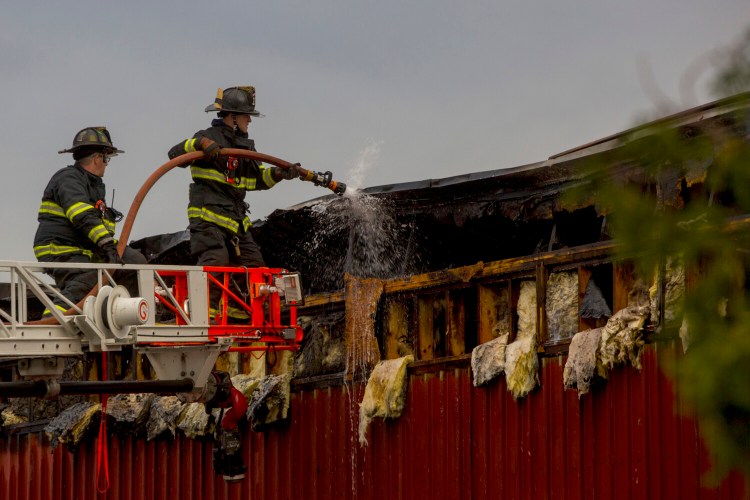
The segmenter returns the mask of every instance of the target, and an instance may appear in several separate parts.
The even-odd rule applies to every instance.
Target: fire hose
[[[248,150],[229,148],[221,149],[221,156],[231,156],[252,159],[266,163],[285,169],[296,167],[299,172],[301,180],[312,182],[316,185],[328,188],[335,193],[341,195],[345,192],[346,188],[345,184],[333,180],[331,172],[321,173],[305,169],[283,160],[269,155]],[[136,195],[125,219],[117,248],[119,254],[121,255],[126,245],[136,216],[142,202],[149,190],[165,173],[174,168],[204,157],[204,152],[193,152],[174,158],[163,165],[151,174]]]
[[[109,488],[108,456],[106,433],[106,404],[108,395],[114,393],[167,393],[190,392],[195,387],[191,379],[146,381],[104,381],[98,382],[82,381],[35,380],[23,382],[0,382],[0,393],[5,397],[26,397],[30,396],[54,398],[64,394],[90,394],[97,393],[102,395],[102,411],[99,435],[97,466],[97,491],[104,494]],[[222,475],[226,481],[239,481],[245,477],[246,469],[242,457],[239,423],[244,416],[248,406],[245,396],[233,386],[228,374],[213,372],[218,387],[215,401],[207,402],[207,406],[222,408],[218,432],[215,438],[217,442],[213,455],[213,464],[215,472]],[[300,179],[329,189],[340,196],[346,191],[346,185],[333,180],[331,172],[322,173],[311,171],[272,156],[248,150],[227,148],[220,151],[220,155],[251,159],[267,163],[286,170],[293,168],[297,169]],[[136,195],[126,217],[117,246],[118,256],[123,254],[138,211],[146,195],[157,181],[171,169],[204,157],[203,151],[182,155],[167,162],[151,174]],[[78,312],[87,298],[98,293],[99,286],[95,285],[76,305],[63,313],[67,316]],[[55,317],[27,323],[37,325],[59,324]],[[102,352],[103,371],[106,375],[107,353]],[[104,482],[100,489],[100,482],[103,478]]]
[[[242,393],[232,386],[231,381],[227,374],[214,374],[224,394],[214,406],[228,408],[225,415],[223,410],[216,447],[213,456],[214,470],[222,475],[226,481],[236,481],[244,478],[246,469],[241,456],[241,442],[238,425],[247,410],[247,401]],[[59,382],[50,386],[49,382],[40,381],[6,384],[0,388],[8,392],[16,391],[20,395],[56,396],[62,393],[103,393],[105,400],[107,394],[117,392],[189,392],[193,386],[192,380],[186,379],[170,381],[150,381],[126,382]],[[137,193],[126,216],[117,246],[117,254],[122,255],[129,239],[136,216],[145,197],[156,182],[171,169],[204,157],[204,152],[193,152],[175,158],[162,165],[149,176]],[[330,171],[322,173],[308,170],[275,157],[249,150],[227,148],[220,151],[220,155],[252,159],[285,169],[296,168],[300,179],[328,189],[341,196],[346,190],[345,184],[335,181]],[[98,293],[98,284],[76,305],[79,310],[87,297]],[[55,318],[31,322],[31,324],[58,324]],[[76,308],[69,308],[63,315],[71,315],[76,312]],[[105,420],[102,414],[101,436],[105,433]],[[108,471],[107,482],[104,491],[108,488]],[[105,452],[105,469],[107,468]]]
[[[137,193],[126,216],[117,246],[118,255],[122,255],[132,229],[136,216],[145,197],[156,182],[169,171],[176,167],[182,166],[204,157],[204,152],[197,151],[179,156],[167,162],[155,170],[147,179]],[[346,184],[333,180],[331,171],[321,173],[306,169],[276,157],[254,151],[231,148],[225,148],[220,151],[220,156],[231,156],[251,159],[270,164],[284,169],[297,168],[301,180],[311,182],[316,185],[327,188],[339,195],[343,195],[346,190]],[[29,324],[41,325],[58,324],[57,319],[53,318],[46,319],[29,322]],[[95,295],[98,291],[97,285],[75,305],[80,309],[88,296]],[[70,308],[62,314],[66,316],[76,314],[76,308]]]

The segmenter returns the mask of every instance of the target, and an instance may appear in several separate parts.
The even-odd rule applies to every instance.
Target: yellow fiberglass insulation
[[[636,369],[641,370],[640,355],[644,342],[642,332],[643,326],[649,316],[649,306],[630,306],[615,313],[608,321],[602,331],[599,350],[601,364],[607,369],[611,369],[615,365],[629,361]]]
[[[28,417],[16,413],[12,411],[12,408],[4,408],[0,414],[0,421],[3,427],[8,426],[20,424],[28,422]]]
[[[209,421],[209,414],[206,413],[206,406],[202,403],[190,403],[185,405],[177,421],[177,428],[181,430],[188,438],[194,439],[206,436],[211,436],[214,431],[215,426],[221,416],[221,408],[213,408],[211,412],[214,420]],[[232,385],[242,393],[249,401],[253,393],[262,380],[249,374],[239,374],[231,377]]]
[[[152,402],[150,411],[150,415],[147,427],[147,441],[151,441],[163,435],[168,435],[173,438],[176,434],[177,422],[185,405],[177,396],[156,396]]]
[[[110,428],[113,432],[129,432],[137,434],[143,431],[146,427],[150,414],[150,408],[153,400],[156,396],[153,394],[137,394],[117,394],[109,397],[107,405],[107,415],[110,419],[111,423]]]
[[[278,375],[268,375],[259,381],[248,400],[247,416],[251,421],[251,428],[257,432],[265,431],[274,423],[283,421],[288,418],[291,398],[291,373],[286,373]]]
[[[259,386],[263,377],[258,377],[252,374],[239,374],[231,377],[232,385],[241,392],[247,399],[251,398],[252,394]]]
[[[209,415],[206,411],[206,406],[201,403],[187,403],[177,419],[177,428],[181,430],[185,436],[191,439],[208,436],[212,434],[213,430],[209,424]],[[214,420],[218,418],[220,410],[216,407],[212,412],[214,415]]]
[[[517,309],[519,318],[518,325],[517,339],[507,346],[505,354],[505,364],[506,382],[509,390],[515,399],[525,396],[538,385],[538,359],[536,351],[536,287],[534,281],[523,281],[521,285]]]
[[[473,385],[477,387],[488,383],[497,377],[503,372],[505,365],[506,348],[509,335],[507,332],[490,341],[479,345],[472,350],[471,361],[471,365],[473,376]]]
[[[44,429],[46,434],[51,440],[54,448],[59,443],[64,443],[68,446],[74,448],[79,444],[88,433],[88,431],[93,429],[99,424],[100,420],[94,418],[101,415],[101,405],[97,403],[85,402],[80,402],[66,409],[53,419],[49,423]]]
[[[517,306],[518,324],[517,339],[536,336],[536,324],[537,320],[536,311],[536,285],[534,281],[522,281],[520,287],[520,292]]]
[[[546,302],[547,320],[547,329],[550,340],[558,340],[570,337],[578,331],[578,297],[579,293],[577,272],[562,272],[550,274],[547,284]]]
[[[564,387],[568,389],[577,389],[579,398],[589,392],[591,382],[596,374],[606,379],[606,371],[601,364],[597,355],[600,343],[603,327],[579,332],[572,338],[566,363],[564,368],[563,377]]]
[[[396,418],[400,416],[404,408],[406,391],[408,383],[407,366],[415,359],[411,354],[404,357],[379,362],[375,367],[370,375],[360,407],[359,436],[360,445],[367,445],[366,433],[371,420],[376,417],[387,418]]]

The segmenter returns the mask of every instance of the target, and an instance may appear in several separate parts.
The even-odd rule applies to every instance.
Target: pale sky
[[[746,0],[519,1],[433,0],[220,2],[170,1],[2,1],[0,20],[0,145],[3,179],[0,183],[0,215],[3,225],[0,260],[34,260],[32,246],[40,197],[51,175],[73,160],[56,152],[70,146],[75,133],[86,126],[107,125],[115,145],[127,152],[112,161],[105,176],[108,203],[115,188],[114,206],[126,213],[139,187],[167,158],[168,148],[210,124],[212,116],[203,112],[219,87],[253,84],[257,90],[257,109],[267,116],[251,123],[250,133],[259,151],[317,170],[333,170],[336,179],[363,187],[429,179],[518,166],[546,159],[556,153],[626,129],[647,114],[685,109],[714,99],[707,89],[713,52],[736,41],[750,25],[750,3]],[[186,229],[188,170],[173,170],[155,186],[140,210],[130,239]],[[282,209],[329,193],[301,181],[285,181],[268,192],[247,194],[254,221]]]

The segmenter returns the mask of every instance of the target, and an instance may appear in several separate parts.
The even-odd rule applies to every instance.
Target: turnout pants
[[[191,247],[191,253],[199,266],[266,267],[259,246],[255,241],[250,233],[241,229],[236,235],[214,224],[201,220],[192,219],[190,223]],[[212,317],[218,313],[222,292],[220,288],[211,283],[210,288],[210,304]],[[247,295],[245,280],[236,276],[230,286],[233,292],[242,297]],[[228,306],[228,315],[240,319],[246,318],[247,314],[230,299]],[[214,274],[215,279],[223,282],[219,274]]]

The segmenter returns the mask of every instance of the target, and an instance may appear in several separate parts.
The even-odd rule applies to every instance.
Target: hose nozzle
[[[346,184],[333,180],[331,171],[321,172],[317,172],[309,170],[305,176],[301,177],[303,180],[311,182],[317,186],[325,187],[331,190],[338,195],[343,195],[346,190]]]
[[[333,191],[336,194],[340,196],[344,194],[346,190],[346,184],[332,180],[330,184],[327,187]]]

